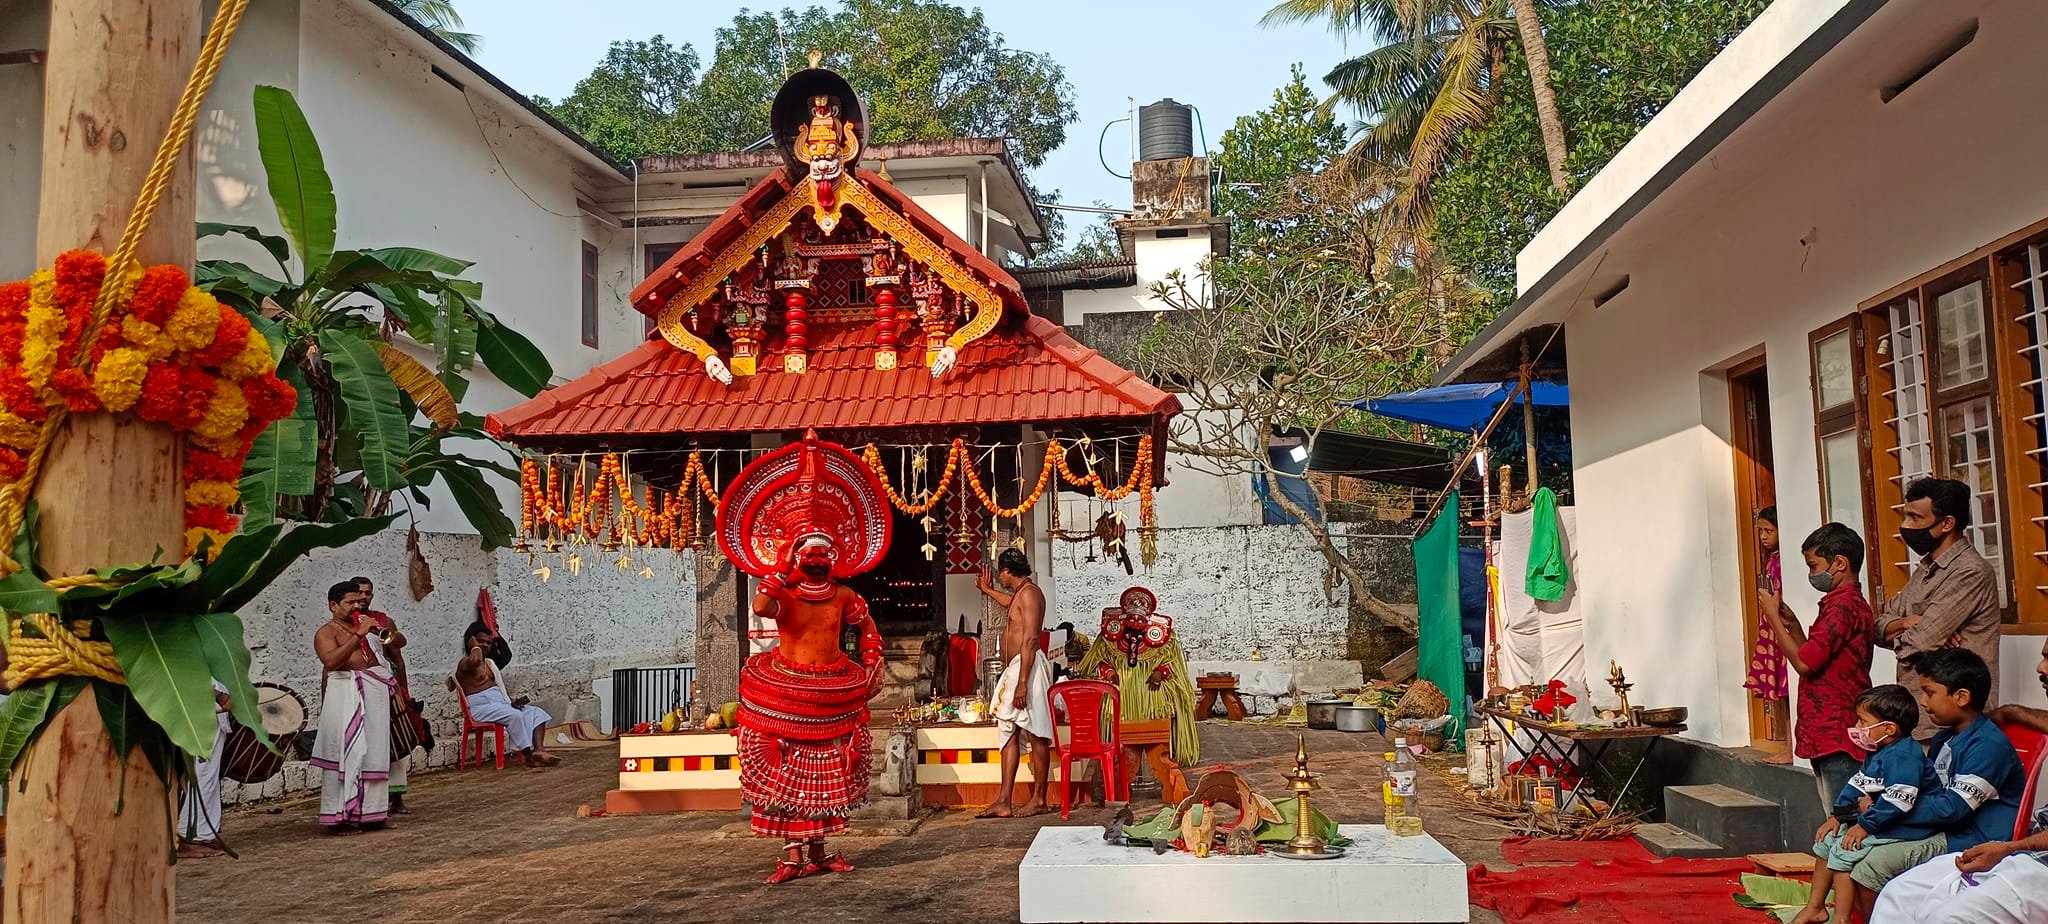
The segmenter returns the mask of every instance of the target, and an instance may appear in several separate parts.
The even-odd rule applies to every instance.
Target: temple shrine
[[[1129,505],[1131,557],[1157,536],[1150,496],[1164,481],[1164,427],[1182,407],[1176,397],[1078,343],[1059,324],[1032,312],[1016,279],[895,186],[882,170],[860,167],[867,126],[860,98],[839,74],[815,66],[791,76],[774,101],[770,120],[783,162],[634,287],[630,303],[651,321],[648,340],[619,358],[488,419],[488,430],[530,452],[523,543],[670,544],[699,549],[697,680],[704,701],[731,700],[739,663],[762,632],[742,618],[746,594],[707,540],[716,498],[744,463],[811,430],[864,456],[892,495],[894,540],[881,564],[851,584],[866,597],[889,646],[890,686],[873,704],[878,711],[911,701],[922,642],[934,632],[992,631],[972,582],[1002,546],[1019,545],[1043,563],[1061,526],[1049,491],[1080,491]],[[594,522],[563,514],[611,478],[623,501],[608,541]],[[1085,534],[1096,524],[1065,525]]]

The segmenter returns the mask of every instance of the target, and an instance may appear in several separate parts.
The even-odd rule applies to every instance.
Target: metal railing
[[[657,722],[667,713],[688,698],[696,667],[692,664],[663,667],[616,669],[612,674],[612,727],[615,732],[627,730],[643,722]]]

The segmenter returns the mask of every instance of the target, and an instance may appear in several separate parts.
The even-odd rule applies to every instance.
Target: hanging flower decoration
[[[527,458],[521,465],[521,544],[527,549],[529,540],[622,543],[671,548],[697,548],[701,543],[700,525],[706,509],[715,515],[721,497],[701,452],[691,452],[673,492],[649,487],[644,502],[634,490],[622,456],[614,452],[598,457],[593,478],[589,458],[557,459]],[[907,499],[892,482],[879,447],[870,443],[861,453],[862,460],[876,474],[891,505],[908,516],[920,517],[937,508],[964,480],[963,502],[967,495],[996,518],[1016,518],[1037,505],[1054,481],[1112,502],[1139,496],[1141,548],[1147,566],[1156,559],[1155,454],[1151,435],[1140,437],[1132,470],[1120,484],[1111,484],[1094,463],[1085,474],[1075,472],[1069,457],[1073,447],[1053,439],[1034,481],[1015,506],[1004,507],[992,494],[972,460],[970,446],[958,438],[948,447],[945,464],[934,486],[918,500]]]
[[[0,485],[23,479],[51,410],[60,406],[70,413],[131,413],[185,434],[185,554],[192,554],[204,540],[217,547],[236,531],[242,465],[257,435],[272,423],[292,414],[298,399],[293,387],[276,376],[270,343],[241,315],[191,284],[184,270],[168,264],[129,270],[111,281],[120,288],[114,311],[88,347],[83,336],[109,269],[104,255],[75,249],[24,281],[0,284]]]

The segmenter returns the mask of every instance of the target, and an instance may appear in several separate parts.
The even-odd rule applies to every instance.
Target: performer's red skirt
[[[751,657],[741,672],[738,742],[742,797],[752,806],[752,831],[760,836],[800,839],[843,833],[848,811],[866,801],[872,741],[867,725],[867,673],[849,658],[824,666],[796,665],[773,651]]]

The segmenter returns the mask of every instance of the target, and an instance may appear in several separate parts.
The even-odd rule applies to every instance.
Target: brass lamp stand
[[[1305,736],[1298,738],[1298,746],[1295,770],[1287,776],[1289,789],[1297,796],[1297,834],[1273,853],[1278,856],[1295,859],[1330,859],[1344,854],[1343,848],[1329,846],[1326,840],[1316,835],[1313,822],[1314,816],[1310,803],[1309,793],[1319,788],[1315,775],[1308,770]]]

